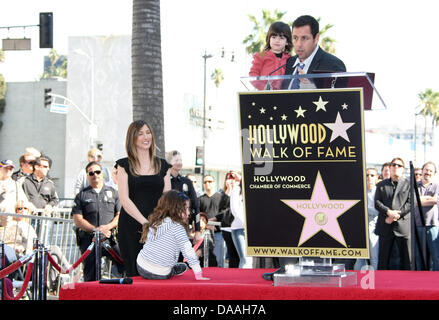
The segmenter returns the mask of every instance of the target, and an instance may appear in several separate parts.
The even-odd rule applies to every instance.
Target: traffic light
[[[44,106],[45,108],[50,107],[51,103],[52,105],[52,100],[51,91],[53,91],[49,88],[45,88],[44,91]]]
[[[202,146],[197,146],[196,149],[196,159],[195,163],[198,167],[199,166],[203,165],[204,154],[204,150]]]
[[[40,13],[39,16],[39,22],[40,42],[40,48],[53,48],[53,13],[51,12],[46,12],[44,13]]]

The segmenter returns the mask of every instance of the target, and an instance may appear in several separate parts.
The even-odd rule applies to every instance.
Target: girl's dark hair
[[[277,22],[272,23],[267,33],[266,40],[266,44],[264,50],[269,50],[271,49],[270,44],[270,38],[274,35],[280,35],[284,36],[287,40],[286,46],[285,47],[284,52],[288,53],[292,51],[293,46],[292,41],[292,34],[290,26],[287,24],[279,21]]]
[[[150,216],[148,218],[148,222],[142,226],[142,233],[140,243],[144,243],[146,241],[149,230],[150,227],[156,232],[158,227],[166,217],[170,217],[173,221],[182,225],[186,230],[186,232],[189,232],[188,225],[186,221],[181,217],[181,213],[183,213],[186,209],[186,202],[190,200],[185,194],[176,190],[171,190],[164,193],[160,198],[157,205]]]

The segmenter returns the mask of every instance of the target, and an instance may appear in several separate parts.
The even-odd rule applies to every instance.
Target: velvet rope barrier
[[[93,241],[84,253],[81,256],[69,269],[65,269],[60,266],[59,265],[48,252],[48,260],[57,271],[63,274],[68,274],[72,271],[78,267],[78,265],[84,261],[92,251],[95,244]]]
[[[27,289],[32,273],[34,263],[34,259],[32,259],[32,260],[29,264],[24,281],[19,293],[14,297],[10,297],[6,289],[6,285],[4,289],[4,294],[5,300],[18,300],[22,298]]]
[[[4,278],[5,277],[19,269],[21,266],[29,261],[35,253],[35,252],[31,255],[26,255],[24,256],[7,267],[1,270],[0,273],[0,279]]]
[[[104,242],[103,244],[105,249],[108,251],[115,261],[119,263],[119,264],[123,264],[123,260],[115,251],[110,245]]]

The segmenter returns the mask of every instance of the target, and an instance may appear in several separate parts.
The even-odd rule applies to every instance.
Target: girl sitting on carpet
[[[143,278],[150,279],[168,279],[176,275],[180,275],[188,269],[186,263],[177,263],[180,251],[188,262],[194,273],[196,280],[210,280],[207,278],[203,277],[199,261],[188,237],[188,219],[190,215],[190,200],[184,193],[174,190],[170,190],[162,195],[158,201],[157,206],[149,217],[148,222],[144,224],[141,237],[140,242],[144,244],[142,249],[137,256],[137,268],[139,273]]]

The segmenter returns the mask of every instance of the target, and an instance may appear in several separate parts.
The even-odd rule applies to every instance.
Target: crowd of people
[[[126,136],[126,157],[117,160],[111,170],[101,165],[102,151],[94,147],[87,154],[88,164],[78,174],[74,189],[75,197],[72,213],[77,230],[79,250],[84,253],[96,232],[100,232],[113,250],[122,257],[123,263],[115,261],[119,273],[128,276],[141,276],[148,279],[166,279],[184,273],[190,266],[196,280],[208,280],[203,276],[201,265],[235,268],[253,268],[258,266],[258,259],[247,256],[246,249],[242,178],[239,172],[231,171],[226,174],[222,189],[213,175],[203,175],[203,189],[197,186],[198,182],[194,174],[181,175],[183,165],[181,155],[177,150],[167,152],[164,159],[157,156],[153,130],[147,122],[139,120],[130,123]],[[417,232],[414,236],[410,229],[410,205],[412,201],[410,193],[410,181],[404,173],[405,163],[402,158],[398,157],[383,165],[379,174],[376,168],[366,168],[368,222],[370,259],[349,260],[348,269],[359,268],[368,263],[376,269],[410,269],[414,258],[419,269],[431,264],[431,270],[439,271],[439,226],[437,198],[438,186],[434,180],[436,165],[429,161],[415,171],[420,197],[415,211]],[[319,47],[319,26],[317,20],[309,16],[301,16],[290,26],[282,22],[274,22],[267,31],[265,51],[255,54],[250,72],[251,76],[311,73],[315,70],[347,71],[344,62]],[[0,211],[5,212],[50,214],[59,203],[54,183],[50,178],[51,159],[34,148],[27,148],[20,158],[18,170],[14,172],[15,166],[12,160],[0,161]],[[29,250],[29,237],[24,236],[33,226],[12,218],[8,221],[3,217],[2,226],[13,225],[21,230],[21,244],[15,248],[17,255]],[[425,235],[428,249],[426,257],[418,249],[415,257],[411,257],[410,240]],[[93,256],[84,260],[84,281],[93,281],[97,278]],[[298,262],[293,258],[273,259],[273,265],[280,268],[273,273],[264,274],[264,279],[272,280],[275,272],[284,272],[287,264]],[[308,84],[306,79],[295,79],[287,88],[304,88]],[[282,89],[284,82],[270,84]],[[293,47],[297,56],[289,54]]]

